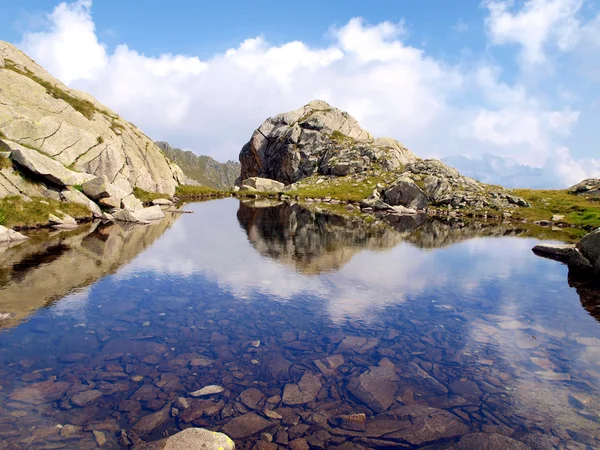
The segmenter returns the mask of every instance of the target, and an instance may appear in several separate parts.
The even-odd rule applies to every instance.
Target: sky
[[[285,4],[273,1],[241,2],[151,1],[81,0],[73,1],[23,0],[0,3],[0,39],[12,42],[67,85],[88,92],[155,139],[223,161],[237,158],[241,148],[265,118],[298,108],[312,100],[321,99],[352,114],[372,135],[396,138],[422,158],[441,158],[485,181],[533,187],[563,187],[600,174],[600,2],[592,0],[493,0],[450,2],[445,0],[403,1],[311,1]]]

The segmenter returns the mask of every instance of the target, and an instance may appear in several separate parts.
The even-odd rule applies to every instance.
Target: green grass
[[[82,185],[74,185],[73,188],[74,189],[80,192],[83,192],[83,188]]]
[[[227,194],[227,192],[212,188],[204,186],[181,185],[176,188],[176,196],[180,198],[192,198],[215,197],[222,196]]]
[[[146,191],[138,187],[134,187],[134,194],[141,202],[148,203],[159,198],[168,199],[169,197],[168,195],[160,193],[155,193]]]
[[[298,183],[298,189],[287,192],[287,195],[303,198],[321,198],[330,197],[338,200],[359,202],[370,196],[378,183],[388,184],[396,177],[391,172],[383,175],[374,175],[366,176],[365,181],[358,181],[351,176],[330,178],[316,185],[318,177],[314,176],[305,179]]]
[[[0,170],[3,169],[11,168],[12,166],[12,161],[8,158],[4,156],[0,155]]]
[[[64,101],[88,119],[92,119],[97,110],[93,103],[87,100],[78,98],[72,95],[53,84],[38,77],[31,71],[17,67],[13,61],[6,59],[5,62],[5,69],[7,69],[29,78],[38,84],[44,87],[49,94],[56,98]]]
[[[19,196],[11,196],[0,199],[0,225],[12,228],[32,228],[47,225],[49,214],[56,214],[56,209],[77,219],[86,219],[91,217],[91,213],[89,209],[82,205],[74,203],[65,203],[46,198],[33,197],[29,203]]]
[[[564,222],[571,225],[588,229],[594,229],[600,227],[600,198],[590,196],[569,194],[566,190],[543,190],[515,189],[512,193],[523,198],[531,204],[531,208],[518,208],[513,213],[513,217],[524,219],[531,221],[542,220],[551,220],[552,216],[556,214],[565,216]]]
[[[330,136],[330,139],[340,144],[346,143],[349,144],[355,142],[355,139],[343,134],[340,131],[336,130],[335,132],[334,130]]]

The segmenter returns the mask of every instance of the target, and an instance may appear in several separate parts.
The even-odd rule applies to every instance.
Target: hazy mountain
[[[229,161],[225,163],[220,163],[212,158],[204,155],[197,155],[190,151],[185,151],[178,148],[174,148],[165,142],[155,142],[158,146],[171,161],[177,164],[188,178],[205,186],[221,189],[229,189],[233,187],[236,179],[240,176],[241,167],[239,162]]]

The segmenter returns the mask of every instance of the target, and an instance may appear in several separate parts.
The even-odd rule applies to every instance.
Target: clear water
[[[94,226],[68,233],[45,233],[0,254],[0,448],[97,448],[123,448],[141,439],[153,442],[191,425],[232,433],[239,448],[252,448],[262,435],[262,449],[272,435],[282,449],[295,439],[304,439],[313,448],[391,448],[447,448],[469,433],[502,434],[533,448],[595,448],[600,446],[600,326],[595,318],[599,291],[568,277],[566,266],[534,256],[531,250],[538,240],[501,227],[472,228],[435,223],[395,224],[396,228],[310,212],[298,206],[259,204],[257,208],[230,199],[186,205],[194,214],[175,214],[150,227]],[[354,413],[366,413],[366,431],[354,431],[338,417]],[[224,392],[196,398],[189,394],[211,384],[223,387]]]

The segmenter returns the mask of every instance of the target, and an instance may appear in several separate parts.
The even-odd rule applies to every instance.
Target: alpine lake
[[[38,231],[20,245],[0,249],[0,449],[124,448],[149,449],[158,441],[190,426],[228,433],[239,449],[413,448],[600,449],[600,288],[569,274],[566,265],[536,257],[530,250],[541,239],[514,224],[473,224],[406,216],[370,222],[295,204],[227,199],[184,205],[192,214],[168,213],[164,220],[145,226],[92,223],[71,231]]]

